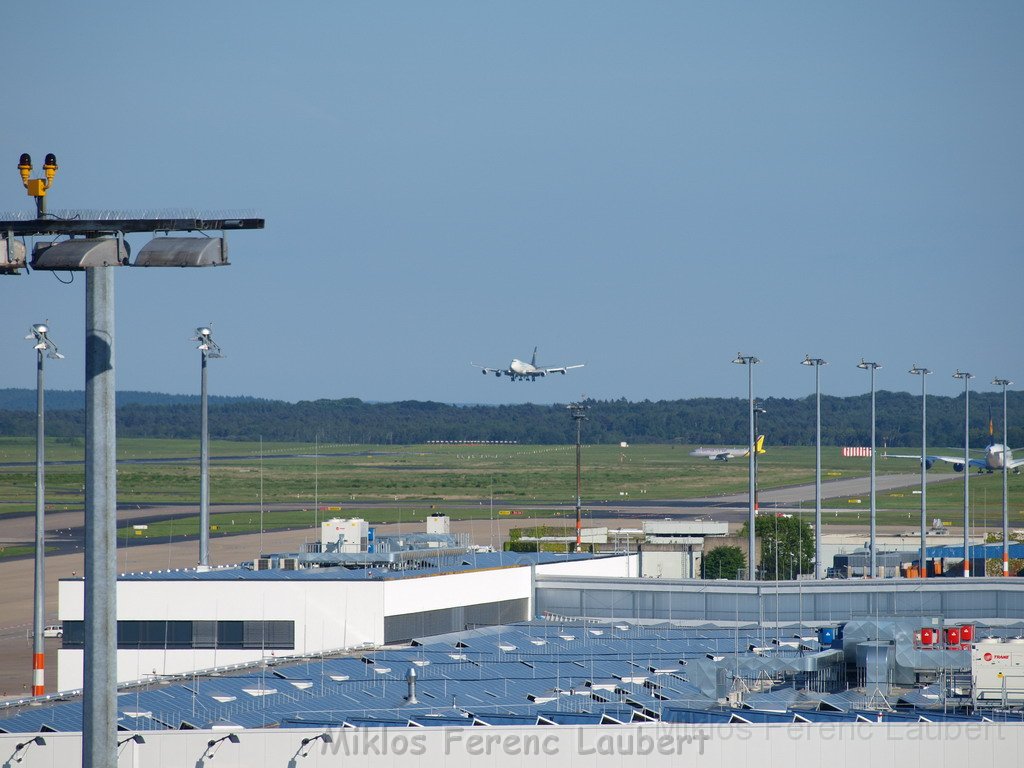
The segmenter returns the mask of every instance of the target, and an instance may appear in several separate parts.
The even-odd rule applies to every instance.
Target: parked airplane
[[[1007,469],[1011,470],[1016,474],[1020,474],[1020,468],[1024,463],[1024,459],[1014,459],[1012,450],[1001,444],[993,443],[986,447],[983,458],[973,458],[969,459],[969,466],[977,468],[979,473],[986,472],[991,473],[997,470],[1002,470],[1005,460]],[[930,469],[936,461],[951,463],[955,472],[964,472],[964,456],[954,456],[927,455],[924,460],[926,470]],[[882,458],[897,458],[914,459],[920,462],[922,457],[918,454],[912,455],[900,455],[884,453]]]
[[[701,447],[690,452],[689,456],[702,457],[706,457],[714,461],[727,461],[732,458],[748,457],[750,452],[748,447],[734,448],[705,448]],[[759,455],[766,452],[763,447],[765,436],[759,435],[755,443],[755,453]]]
[[[514,358],[507,369],[485,367],[471,362],[470,364],[481,369],[484,376],[492,372],[496,377],[507,376],[513,381],[520,380],[528,380],[533,381],[537,378],[556,373],[564,375],[569,369],[582,368],[585,364],[553,367],[540,367],[536,365],[537,347],[535,347],[531,361],[527,363]]]

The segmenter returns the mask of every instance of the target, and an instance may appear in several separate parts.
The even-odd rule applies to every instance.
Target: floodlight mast
[[[207,364],[208,358],[219,358],[223,356],[220,348],[213,339],[211,329],[207,327],[198,327],[193,341],[200,342],[198,348],[201,352],[201,423],[200,488],[200,549],[199,566],[209,568],[209,534],[210,530],[209,507],[209,461],[208,416]]]
[[[753,366],[761,361],[755,356],[744,356],[738,353],[733,363],[748,366],[748,392],[749,416],[748,455],[749,455],[748,474],[748,578],[752,581],[756,580],[755,549],[756,545],[755,528],[756,519],[755,500],[755,455],[756,447],[755,442],[753,380]]]
[[[827,365],[827,361],[806,355],[801,364],[814,367],[815,375],[816,424],[815,431],[816,436],[815,449],[815,579],[823,579],[822,532],[821,484],[821,409],[820,386],[820,369],[822,365]]]
[[[963,492],[964,506],[964,549],[963,578],[970,578],[969,533],[969,485],[970,465],[969,442],[969,382],[974,374],[958,370],[952,376],[956,379],[963,380],[964,384],[965,404],[964,459],[963,469],[964,477],[964,488]]]
[[[59,359],[63,358],[56,345],[48,335],[49,328],[44,322],[32,325],[31,331],[25,338],[35,342],[37,379],[36,483],[34,589],[33,624],[33,651],[32,696],[41,696],[45,694],[45,653],[43,632],[45,624],[45,425],[44,396],[44,358]]]
[[[875,578],[877,574],[876,519],[876,420],[875,397],[875,371],[883,366],[877,362],[868,362],[862,359],[857,368],[870,371],[871,424],[870,433],[870,479],[869,484],[870,544],[870,578]]]
[[[582,403],[571,403],[568,407],[572,417],[576,423],[576,494],[575,501],[576,523],[576,535],[575,552],[580,553],[582,549],[581,489],[581,429],[582,421],[586,420],[585,411],[589,407]]]
[[[932,373],[932,371],[914,364],[908,373],[921,376],[922,388],[921,392],[922,400],[921,433],[922,446],[921,451],[921,484],[920,493],[921,497],[920,514],[920,566],[922,579],[927,577],[927,482],[926,478],[927,466],[927,415],[926,392],[926,376]]]
[[[217,230],[263,229],[263,218],[203,218],[170,216],[141,218],[127,216],[107,218],[46,217],[45,202],[40,202],[57,171],[56,158],[48,154],[44,168],[46,180],[31,180],[31,158],[25,153],[18,167],[29,194],[37,199],[37,218],[0,220],[0,230],[9,242],[14,237],[54,236],[63,239],[51,246],[39,249],[32,265],[35,270],[85,271],[86,296],[85,367],[85,548],[82,766],[113,766],[117,764],[116,565],[116,444],[114,357],[114,267],[129,264],[123,236],[127,233],[203,232]],[[196,238],[191,252],[187,242],[159,259],[137,262],[132,266],[209,266],[225,263],[222,237],[221,258],[209,253],[211,237]],[[0,274],[18,274],[18,269],[6,268]]]
[[[1002,441],[1003,445],[1002,454],[1002,531],[1003,541],[1002,564],[1002,577],[1009,577],[1009,547],[1008,506],[1008,447],[1007,424],[1007,387],[1013,384],[1009,379],[996,377],[991,384],[1002,387],[1003,406]]]

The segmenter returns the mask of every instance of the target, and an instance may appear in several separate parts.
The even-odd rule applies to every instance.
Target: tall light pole
[[[754,407],[754,425],[755,441],[754,462],[754,504],[755,512],[759,512],[759,507],[757,491],[758,465],[758,452],[756,449],[759,432],[758,420],[760,416],[768,412],[760,401],[755,400]]]
[[[814,367],[815,373],[816,433],[815,474],[815,579],[821,579],[823,575],[822,548],[821,482],[821,432],[820,369],[821,365],[827,365],[827,361],[820,358],[812,358],[807,354],[801,364]]]
[[[964,504],[964,550],[963,575],[966,579],[970,576],[969,539],[969,485],[970,465],[969,442],[969,382],[973,374],[958,370],[953,375],[953,377],[964,381],[965,407],[964,458],[963,468],[964,478],[964,490],[963,494]]]
[[[33,679],[32,688],[33,696],[45,695],[45,654],[43,633],[45,624],[45,587],[44,574],[45,564],[45,436],[44,413],[44,358],[63,359],[55,343],[49,337],[47,324],[34,324],[26,338],[35,341],[34,348],[37,354],[37,408],[35,550],[33,637]]]
[[[870,476],[869,485],[870,541],[870,577],[874,578],[877,574],[876,561],[876,426],[875,391],[875,371],[882,367],[880,363],[864,361],[863,357],[857,367],[866,370],[870,370],[871,423],[870,438]]]
[[[749,435],[748,444],[749,455],[748,476],[748,495],[749,499],[748,512],[748,577],[751,581],[756,580],[755,551],[756,544],[755,533],[755,519],[756,515],[755,506],[755,449],[753,379],[753,366],[761,361],[756,356],[745,356],[739,353],[732,363],[748,366]]]
[[[85,529],[82,766],[113,766],[117,763],[116,478],[114,267],[200,267],[228,265],[226,238],[210,236],[208,232],[264,228],[264,219],[172,214],[139,218],[113,211],[97,215],[68,211],[46,216],[45,196],[57,168],[55,157],[49,154],[43,167],[47,179],[31,179],[31,158],[25,153],[18,166],[28,194],[36,199],[36,219],[16,215],[0,221],[4,254],[0,261],[0,275],[17,275],[26,266],[23,249],[12,245],[16,238],[46,237],[45,241],[34,243],[31,265],[35,271],[85,271]],[[131,261],[125,241],[127,234],[165,234],[148,242]],[[172,233],[200,233],[192,236],[166,236]]]
[[[201,352],[201,400],[200,511],[200,551],[199,566],[209,567],[209,532],[210,528],[209,511],[209,464],[208,419],[207,359],[223,357],[221,349],[212,338],[212,331],[207,327],[198,327],[193,341],[200,342],[198,348]]]
[[[1002,387],[1003,403],[1002,452],[1001,456],[1002,470],[1002,532],[1003,538],[1002,573],[1005,578],[1009,576],[1009,566],[1008,513],[1008,481],[1007,476],[1008,470],[1007,405],[1007,387],[1014,383],[1006,378],[994,378],[992,382],[993,385]]]
[[[576,538],[575,551],[578,553],[582,551],[581,520],[581,429],[582,423],[586,418],[585,413],[587,406],[582,403],[572,403],[567,406],[576,425],[576,486],[575,507],[576,517]]]
[[[918,367],[915,363],[909,371],[910,374],[921,376],[922,389],[921,454],[921,486],[920,493],[921,497],[920,516],[920,557],[921,577],[927,577],[926,549],[927,545],[927,506],[926,497],[927,491],[926,472],[928,468],[927,451],[927,439],[926,376],[933,372],[926,368]]]

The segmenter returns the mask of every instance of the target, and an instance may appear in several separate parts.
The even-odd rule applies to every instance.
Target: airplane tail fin
[[[766,452],[763,446],[765,439],[765,435],[759,435],[756,440],[755,445],[755,454],[762,454],[766,453]]]
[[[531,365],[535,367],[536,367],[537,352],[538,348],[538,347],[535,346],[532,357],[531,361]]]
[[[991,407],[989,410],[989,422],[988,426],[989,438],[989,445],[994,444],[994,423],[991,411]],[[1005,443],[1005,437],[1004,440]]]

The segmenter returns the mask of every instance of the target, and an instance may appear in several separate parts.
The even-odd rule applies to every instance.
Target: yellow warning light
[[[20,158],[18,168],[24,185],[27,186],[32,171],[31,156],[27,153],[23,153]]]
[[[43,167],[44,178],[31,179],[32,167],[31,156],[27,153],[22,153],[20,157],[18,167],[21,178],[28,195],[35,199],[38,219],[46,216],[46,194],[52,184],[58,168],[56,157],[54,153],[46,154]]]

